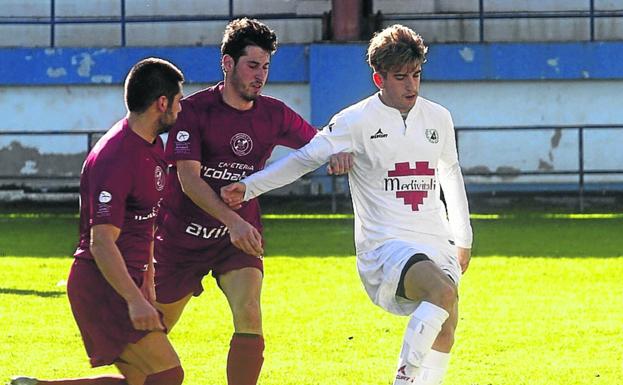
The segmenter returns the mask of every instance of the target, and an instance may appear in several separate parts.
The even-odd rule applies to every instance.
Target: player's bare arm
[[[160,321],[159,315],[155,308],[148,302],[141,291],[130,277],[123,258],[120,251],[115,243],[119,236],[121,231],[119,228],[109,224],[94,225],[91,229],[91,241],[90,250],[101,273],[119,295],[125,299],[128,305],[129,315],[133,325],[138,330],[161,330],[165,328]]]
[[[457,254],[458,260],[463,274],[464,273],[465,273],[469,265],[471,258],[471,250],[472,249],[468,248],[457,247]]]
[[[200,162],[191,160],[183,160],[177,162],[177,171],[179,180],[183,191],[193,202],[207,213],[225,224],[229,230],[231,242],[246,253],[251,255],[260,256],[263,254],[261,235],[257,229],[243,219],[227,205],[223,202],[210,186],[200,177]]]

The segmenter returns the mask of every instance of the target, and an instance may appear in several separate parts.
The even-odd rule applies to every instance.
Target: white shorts
[[[458,285],[461,275],[461,269],[456,256],[456,247],[448,242],[435,239],[427,244],[400,240],[389,240],[381,246],[371,251],[362,253],[357,256],[357,267],[366,291],[371,300],[377,305],[391,313],[399,315],[410,315],[420,303],[396,296],[397,289],[404,266],[414,254],[424,254],[438,266]]]

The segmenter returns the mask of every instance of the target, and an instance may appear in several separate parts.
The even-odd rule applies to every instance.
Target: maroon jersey
[[[91,226],[102,224],[110,224],[122,229],[116,243],[128,267],[142,269],[149,262],[150,244],[153,239],[153,229],[159,203],[162,197],[165,184],[165,167],[163,143],[159,136],[154,143],[149,143],[129,128],[127,119],[123,119],[114,125],[97,143],[85,160],[81,174],[80,189],[80,241],[74,257],[84,259],[94,259],[89,250]]]
[[[228,236],[228,229],[219,221],[206,213],[196,205],[182,191],[174,166],[178,160],[194,160],[201,163],[201,176],[218,195],[221,187],[240,180],[263,168],[275,145],[282,145],[292,148],[300,148],[311,140],[317,130],[281,101],[267,96],[259,96],[250,110],[240,111],[228,105],[223,101],[221,92],[223,85],[219,84],[189,96],[182,101],[182,108],[176,124],[169,134],[166,149],[166,159],[172,169],[167,176],[167,188],[159,216],[156,243],[168,249],[173,248],[189,251],[183,254],[194,260],[192,253],[206,247],[210,242]],[[259,203],[255,199],[243,204],[237,212],[243,219],[261,230]],[[160,263],[163,257],[158,257]]]

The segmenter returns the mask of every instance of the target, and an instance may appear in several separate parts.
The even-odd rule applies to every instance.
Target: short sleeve
[[[89,173],[89,192],[87,197],[90,201],[89,207],[91,208],[90,217],[91,225],[106,224],[111,224],[121,229],[124,222],[125,211],[128,197],[133,187],[133,169],[122,162],[96,162],[92,167]]]
[[[305,145],[317,134],[317,130],[294,111],[285,105],[283,105],[283,123],[281,133],[277,141],[277,144],[297,149]]]
[[[202,157],[201,145],[202,141],[201,135],[200,122],[199,118],[194,109],[192,103],[182,101],[182,110],[178,115],[176,123],[169,133],[168,136],[165,154],[166,161],[172,164],[179,160],[192,160],[201,161]]]

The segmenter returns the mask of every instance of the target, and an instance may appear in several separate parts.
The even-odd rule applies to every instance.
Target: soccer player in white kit
[[[289,183],[326,162],[333,153],[353,152],[353,167],[348,174],[355,216],[355,238],[358,271],[368,295],[375,304],[392,313],[411,317],[404,337],[394,384],[441,384],[448,364],[458,318],[458,282],[469,264],[472,238],[467,199],[457,153],[453,123],[449,112],[443,107],[419,96],[420,77],[427,50],[421,37],[412,30],[402,25],[392,25],[371,38],[367,54],[368,62],[374,71],[373,78],[379,92],[343,110],[334,116],[328,125],[305,146],[267,168],[221,190],[222,197],[232,208],[265,192]],[[444,193],[446,205],[440,200],[440,186]]]

